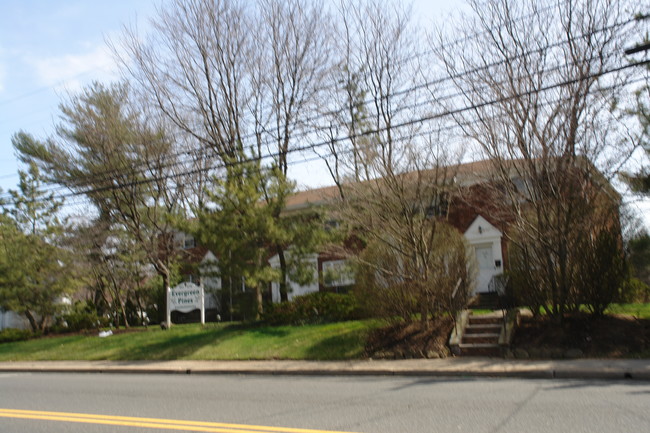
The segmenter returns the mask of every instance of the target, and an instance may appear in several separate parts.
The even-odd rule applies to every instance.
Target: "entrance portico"
[[[495,227],[483,217],[479,215],[474,220],[464,234],[470,245],[475,251],[478,268],[477,286],[474,293],[488,292],[490,288],[490,282],[494,276],[499,275],[503,273],[503,261],[501,244],[502,236],[502,232]]]

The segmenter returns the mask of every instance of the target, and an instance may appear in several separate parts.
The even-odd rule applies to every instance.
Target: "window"
[[[436,195],[432,202],[425,210],[425,214],[427,218],[441,217],[447,215],[449,210],[449,205],[448,201],[447,194],[441,193]]]
[[[349,286],[355,283],[355,281],[352,269],[346,260],[334,260],[332,261],[327,261],[322,263],[323,283],[327,287],[338,287]]]
[[[196,242],[194,238],[190,235],[186,235],[184,239],[184,249],[190,249],[196,247]]]

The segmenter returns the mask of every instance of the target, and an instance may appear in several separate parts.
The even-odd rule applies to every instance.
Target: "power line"
[[[162,157],[162,162],[153,167],[144,167],[150,162],[144,161],[138,166],[130,167],[128,173],[122,169],[113,169],[95,173],[92,181],[97,182],[112,181],[115,176],[129,173],[133,175],[142,174],[151,169],[158,171],[193,163],[205,154],[206,149],[195,152],[188,150],[177,152]],[[481,67],[424,83],[387,95],[381,95],[380,99],[385,100],[396,94],[405,94],[431,85],[453,80],[482,71],[486,71],[505,62],[514,60],[514,58],[499,61]],[[413,104],[399,107],[395,114],[425,105],[450,100],[458,96],[462,96],[462,93],[446,94],[433,100],[429,99],[421,100]],[[292,138],[296,139],[328,130],[329,126],[324,126],[316,126],[309,130],[295,134]],[[330,111],[307,119],[302,123],[307,123],[319,119],[325,119],[327,115],[338,111]],[[567,64],[558,64],[550,68],[538,72],[547,74],[567,66]],[[49,190],[54,191],[73,188],[76,186],[72,184],[54,186]],[[275,138],[271,137],[259,144],[263,147],[268,147]],[[179,161],[173,158],[187,154],[188,159]],[[560,45],[565,42],[550,44],[546,49],[550,49]],[[605,59],[614,57],[617,53],[610,53]],[[362,103],[367,104],[374,100],[369,99]],[[244,138],[253,136],[251,134],[246,134]],[[518,58],[531,52],[520,54]],[[346,111],[344,107],[337,112]],[[163,163],[166,160],[172,161],[167,164]],[[76,183],[79,187],[83,180]],[[537,49],[533,52],[541,51]],[[477,88],[472,90],[476,92]]]
[[[441,77],[404,89],[382,96],[380,100],[408,94],[418,90],[441,84],[447,81],[494,67],[513,60],[545,50],[560,46],[568,41],[562,40],[537,49],[519,54],[516,56],[476,68],[469,71],[464,71],[454,77]],[[576,37],[578,39],[594,33],[601,32],[624,26],[637,20],[634,18],[623,21],[614,23],[610,25]],[[331,116],[345,112],[346,108],[326,112],[304,119],[302,123],[309,123],[322,119],[326,116]],[[95,176],[100,175],[105,175],[106,179],[99,179],[99,181],[108,181],[113,176],[124,171],[117,169],[113,169],[103,172],[95,173]],[[457,39],[449,44],[458,44],[464,41],[475,39],[483,34],[488,30],[483,31]],[[165,158],[172,159],[184,155],[189,155],[189,151],[184,151],[171,154]],[[560,5],[564,2],[560,1],[557,3],[547,6],[536,12],[537,13],[547,11]],[[135,166],[130,168],[134,173],[145,172],[148,168]],[[298,134],[293,138],[299,138],[314,133],[313,129]],[[264,142],[259,144],[263,147],[268,147],[275,138],[271,137]],[[242,139],[246,139],[255,138],[255,132],[243,135]],[[365,106],[377,101],[374,99],[367,99],[361,103]],[[191,162],[190,161],[171,162],[171,166],[178,165]],[[533,14],[516,18],[515,22],[522,20]],[[54,187],[54,190],[66,188],[67,187]],[[430,102],[425,100],[420,105]],[[438,47],[431,50],[441,49]],[[446,96],[447,99],[451,97]]]
[[[533,90],[487,101],[481,103],[441,112],[402,122],[391,126],[391,128],[403,128],[427,121],[455,115],[489,106],[498,104],[519,98],[577,83],[585,80],[597,78],[634,67],[650,64],[650,59],[617,67],[591,74],[587,76],[552,84]],[[266,159],[273,158],[276,154],[270,153],[230,163],[222,163],[215,167],[200,168],[172,174],[120,184],[116,184],[58,195],[53,198],[57,200],[78,196],[143,185],[159,181],[167,180],[214,170],[225,169],[243,164],[261,162]],[[290,151],[291,153],[307,151],[351,139],[374,135],[389,130],[385,127],[343,137],[333,137],[332,139],[308,145],[298,147]]]

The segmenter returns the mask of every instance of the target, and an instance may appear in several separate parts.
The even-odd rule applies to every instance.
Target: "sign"
[[[169,290],[169,311],[179,311],[185,313],[191,312],[196,309],[201,309],[202,322],[203,324],[204,310],[204,292],[203,287],[189,282],[185,282]]]

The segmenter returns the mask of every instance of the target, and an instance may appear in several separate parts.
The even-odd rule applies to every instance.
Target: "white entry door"
[[[492,245],[490,244],[485,245],[475,246],[476,257],[479,270],[476,292],[487,292],[489,284],[491,279],[497,272],[494,260]]]

